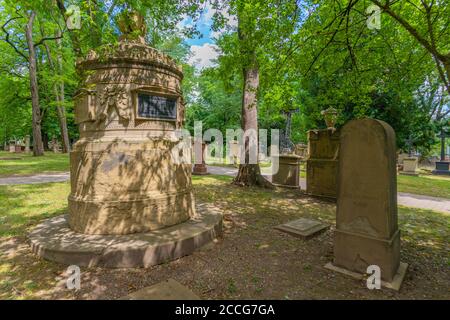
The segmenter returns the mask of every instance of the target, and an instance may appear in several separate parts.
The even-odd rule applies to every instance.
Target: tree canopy
[[[412,139],[417,150],[426,155],[438,141],[436,134],[449,123],[450,67],[450,5],[447,1],[429,0],[396,1],[392,0],[229,0],[225,1],[209,0],[118,0],[100,1],[28,0],[22,1],[0,0],[1,39],[0,44],[0,141],[4,142],[30,135],[36,140],[35,126],[39,124],[44,148],[53,137],[64,141],[64,129],[70,143],[79,138],[74,119],[73,97],[79,83],[74,61],[105,44],[118,42],[117,17],[125,10],[136,10],[144,15],[148,30],[146,40],[148,44],[168,54],[182,64],[185,76],[183,86],[187,109],[187,127],[192,129],[195,120],[203,120],[203,129],[216,128],[224,132],[228,128],[239,128],[242,124],[243,95],[255,91],[258,127],[284,129],[288,112],[292,112],[292,141],[305,143],[307,130],[326,127],[320,112],[332,106],[339,111],[338,126],[353,118],[369,116],[388,122],[396,130],[398,147],[405,148],[406,139]],[[214,44],[220,54],[212,66],[200,69],[189,63],[191,55],[189,39],[200,38],[198,21],[210,10],[211,27],[216,35]],[[81,29],[69,30],[65,22],[71,15],[71,4],[80,9]],[[245,70],[257,70],[258,84],[253,89],[248,87]],[[367,21],[379,13],[380,22],[379,28],[369,28]]]

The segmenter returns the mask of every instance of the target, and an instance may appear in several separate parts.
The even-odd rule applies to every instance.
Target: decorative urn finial
[[[122,34],[119,38],[120,41],[125,41],[134,42],[145,43],[145,37],[147,29],[144,19],[143,15],[136,11],[132,10],[125,10],[118,16],[117,21],[119,29]]]
[[[336,120],[337,120],[338,113],[336,109],[332,107],[330,107],[327,109],[322,111],[321,113],[324,117],[324,119],[328,129],[335,129]]]

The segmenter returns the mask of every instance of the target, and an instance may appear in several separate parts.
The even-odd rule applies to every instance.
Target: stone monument
[[[303,158],[306,158],[308,154],[308,148],[306,144],[301,143],[294,145],[294,153],[299,156]]]
[[[191,178],[192,165],[188,162],[178,161],[178,157],[191,154],[190,145],[180,148],[181,140],[176,130],[181,128],[184,120],[184,105],[181,88],[183,73],[174,60],[144,43],[145,26],[137,13],[125,11],[125,19],[118,23],[123,34],[117,46],[107,46],[98,52],[91,51],[85,59],[77,62],[77,68],[84,77],[81,87],[75,97],[75,119],[80,131],[80,138],[74,145],[70,154],[71,186],[67,219],[59,217],[38,227],[30,236],[33,250],[45,258],[83,265],[96,265],[110,267],[148,266],[189,254],[196,248],[210,241],[221,232],[222,215],[207,206],[195,206]],[[77,256],[74,252],[84,252]]]
[[[308,156],[306,162],[306,193],[316,196],[336,198],[337,186],[337,169],[339,153],[339,130],[332,128],[329,129],[313,130],[308,131]]]
[[[205,161],[205,156],[206,144],[204,141],[199,142],[199,140],[197,148],[200,150],[196,150],[196,146],[194,142],[194,147],[195,161],[192,174],[197,175],[205,175],[209,174],[207,170],[206,162]]]
[[[25,137],[25,152],[28,153],[30,152],[30,137],[31,136],[27,135]]]
[[[415,157],[408,157],[403,159],[403,170],[399,173],[402,174],[407,175],[411,175],[418,176],[417,170],[418,164],[418,159]]]
[[[290,188],[300,188],[300,163],[301,157],[294,154],[283,154],[272,156],[274,157],[278,157],[279,167],[277,172],[272,175],[272,183],[277,186],[285,187]]]
[[[10,140],[9,143],[9,152],[11,153],[15,153],[16,151],[16,141],[14,140]]]
[[[417,170],[418,164],[418,159],[417,157],[413,157],[412,153],[412,149],[414,140],[411,136],[406,140],[406,143],[408,147],[408,153],[407,157],[404,157],[402,162],[403,164],[402,170],[399,174],[418,176]]]
[[[236,165],[238,164],[238,160],[240,156],[240,148],[239,141],[233,140],[234,141],[230,141],[229,146],[230,150],[229,151],[229,160],[228,158],[229,163]]]
[[[385,122],[368,118],[349,121],[342,129],[340,137],[340,146],[336,227],[334,243],[334,267],[361,274],[365,274],[368,266],[373,265],[379,266],[381,271],[381,278],[387,286],[398,288],[403,278],[407,265],[400,263],[400,233],[397,222],[396,158],[395,131]]]
[[[436,161],[436,166],[435,170],[432,171],[433,174],[440,175],[450,175],[450,162],[446,161],[445,148],[445,140],[449,135],[443,127],[439,136],[437,136],[441,138],[441,152],[440,161]]]

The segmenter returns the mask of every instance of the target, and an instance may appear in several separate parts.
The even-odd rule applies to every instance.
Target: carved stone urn
[[[331,107],[330,107],[327,109],[322,111],[321,113],[324,117],[324,119],[328,129],[334,129],[335,127],[336,122],[338,114],[337,110],[335,108]]]
[[[145,43],[146,26],[145,23],[144,18],[139,12],[135,11],[124,11],[118,16],[117,20],[117,24],[122,35],[119,38],[120,41],[136,41],[141,43]]]
[[[171,58],[143,43],[145,27],[139,14],[130,14],[120,27],[125,33],[117,45],[104,47],[97,52],[91,51],[85,59],[76,64],[83,77],[83,82],[75,97],[75,120],[79,127],[80,139],[76,142],[70,155],[71,177],[71,191],[69,197],[69,226],[73,231],[89,234],[125,234],[147,232],[175,225],[186,221],[195,215],[195,210],[191,179],[191,164],[179,163],[174,160],[173,154],[189,153],[190,149],[178,149],[180,140],[177,136],[176,129],[180,129],[184,120],[184,105],[181,88],[182,70]],[[129,34],[138,34],[141,41],[129,41]]]

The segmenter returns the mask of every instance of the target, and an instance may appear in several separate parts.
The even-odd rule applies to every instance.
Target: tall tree
[[[233,30],[219,39],[218,43],[224,55],[218,60],[222,68],[227,70],[223,73],[225,78],[230,71],[236,71],[242,74],[243,81],[241,119],[241,126],[243,130],[258,130],[258,98],[260,94],[260,89],[261,80],[271,75],[267,73],[261,73],[261,66],[265,64],[267,60],[279,59],[279,53],[289,43],[289,39],[295,34],[303,18],[298,1],[290,0],[275,1],[271,0],[233,0],[221,4],[213,1],[218,13],[214,16],[216,29],[223,27],[226,16],[237,16],[237,30]],[[253,164],[248,163],[250,158],[257,158],[258,150],[258,136],[255,140],[247,137],[244,142],[245,162],[240,164],[238,175],[234,180],[236,184],[249,186],[253,185],[268,186],[269,184],[261,175],[259,163]],[[256,145],[252,148],[249,144],[252,139]]]
[[[29,69],[30,87],[32,103],[32,119],[33,141],[33,156],[40,156],[44,154],[44,150],[43,146],[42,137],[41,126],[42,116],[39,103],[39,89],[37,79],[37,68],[35,48],[35,44],[33,40],[33,28],[34,22],[36,15],[35,11],[31,11],[26,26],[25,30],[26,40],[28,48],[28,63]]]

